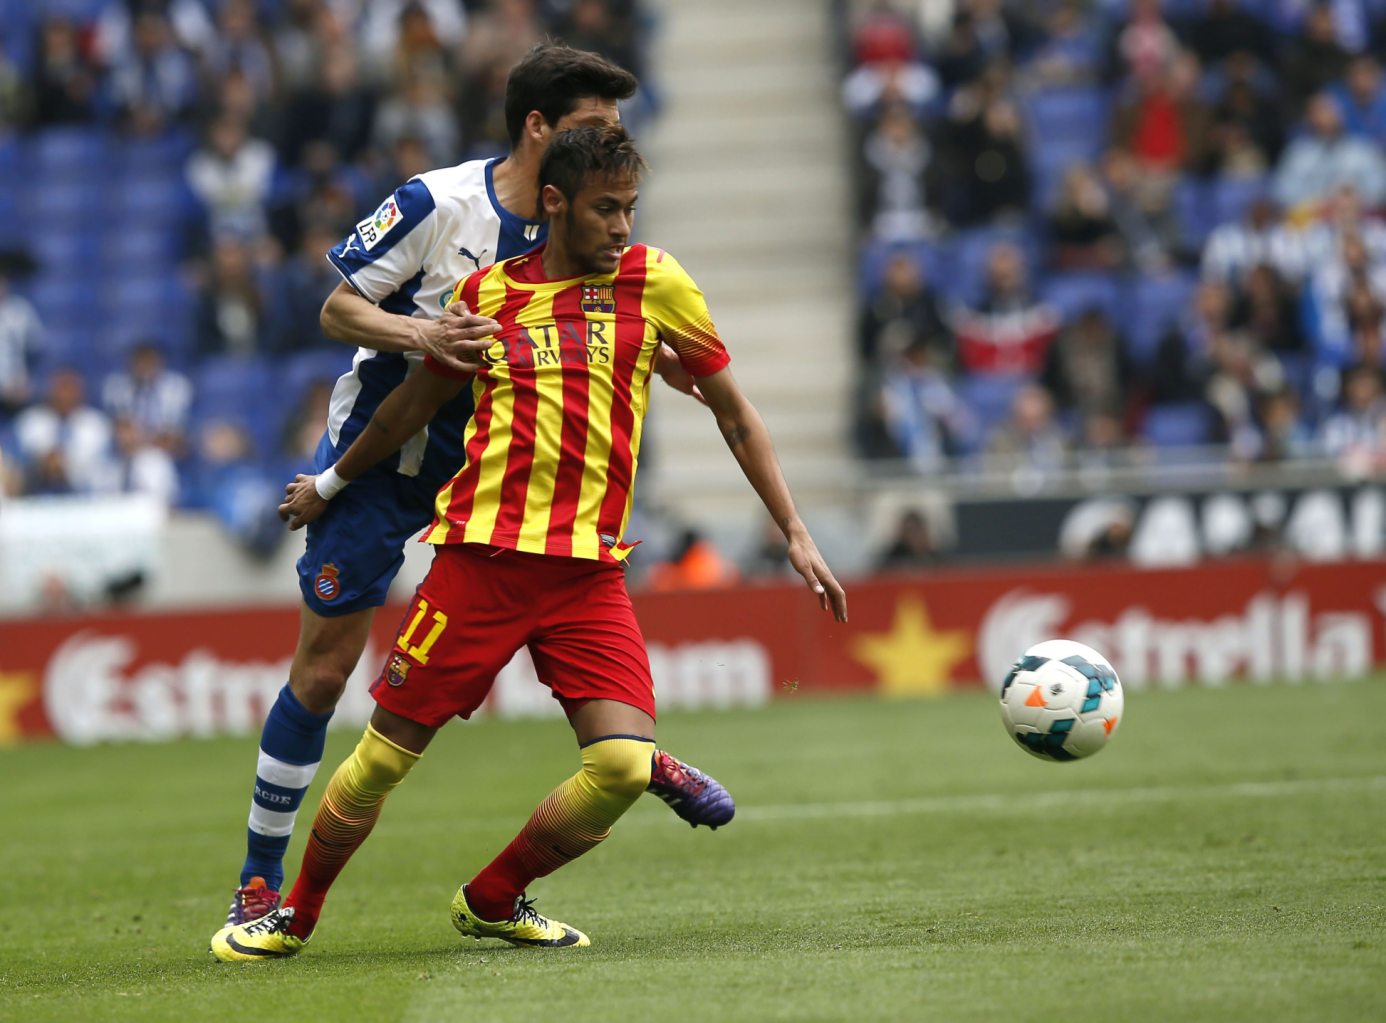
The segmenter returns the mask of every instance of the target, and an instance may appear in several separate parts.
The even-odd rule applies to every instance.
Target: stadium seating
[[[997,426],[1008,418],[1015,395],[1028,379],[1022,375],[1008,374],[974,374],[963,377],[959,382],[959,397],[975,418],[980,437],[984,437]]]
[[[1095,87],[1062,87],[1036,90],[1027,97],[1023,110],[1033,153],[1040,154],[1052,147],[1080,159],[1096,159],[1104,143],[1104,133],[1101,129],[1106,125],[1110,116],[1110,99],[1103,90]]]
[[[1208,444],[1212,441],[1212,421],[1210,409],[1205,404],[1194,402],[1152,406],[1147,412],[1143,428],[1143,436],[1151,444],[1157,447],[1190,447]]]
[[[1040,290],[1041,297],[1057,309],[1062,319],[1066,322],[1089,310],[1098,310],[1114,323],[1122,320],[1121,311],[1124,298],[1124,290],[1115,274],[1102,272],[1071,272],[1051,275],[1043,284]]]
[[[1148,364],[1152,361],[1159,342],[1187,306],[1195,285],[1194,275],[1185,272],[1172,271],[1157,275],[1137,275],[1131,280],[1125,299],[1126,315],[1122,316],[1120,322],[1130,354],[1138,365]]]
[[[115,145],[100,128],[59,126],[50,128],[37,134],[32,141],[31,163],[34,180],[43,182],[46,188],[62,182],[100,182],[109,176],[116,151]]]
[[[204,359],[197,368],[194,377],[195,392],[200,416],[205,420],[226,419],[244,428],[254,441],[259,454],[267,456],[274,451],[277,430],[285,410],[286,399],[278,385],[278,371],[269,361],[259,357],[214,356]]]

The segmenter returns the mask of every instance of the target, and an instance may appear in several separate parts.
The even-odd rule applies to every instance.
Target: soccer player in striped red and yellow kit
[[[488,267],[461,282],[454,297],[479,314],[497,319],[503,326],[472,386],[477,406],[465,437],[466,465],[438,494],[436,523],[425,538],[430,544],[487,543],[532,553],[600,560],[622,560],[629,549],[608,539],[622,537],[627,523],[651,375],[661,340],[674,350],[694,377],[708,377],[729,365],[729,357],[711,322],[701,292],[675,260],[662,250],[635,244],[623,252],[613,279],[545,279],[541,252]],[[450,371],[434,364],[429,370],[447,375]]]
[[[621,126],[571,129],[554,139],[540,169],[541,194],[551,231],[545,248],[472,274],[459,285],[459,298],[501,326],[471,376],[429,361],[383,401],[370,423],[332,470],[292,485],[282,510],[296,528],[320,514],[333,493],[420,430],[439,407],[470,383],[477,406],[465,434],[466,463],[438,495],[435,522],[424,538],[437,547],[434,563],[408,611],[393,650],[372,690],[378,706],[359,747],[337,771],[322,799],[299,878],[282,908],[256,922],[223,929],[212,939],[219,958],[249,960],[296,954],[311,935],[328,889],[378,817],[384,798],[411,768],[438,729],[454,715],[466,717],[483,701],[498,671],[521,646],[528,646],[539,676],[563,705],[578,741],[583,767],[544,800],[508,847],[458,891],[452,905],[452,923],[464,934],[550,948],[589,943],[580,931],[537,914],[523,896],[527,885],[597,845],[648,784],[656,708],[648,662],[621,571],[651,367],[663,342],[694,376],[740,466],[788,540],[790,561],[836,620],[846,622],[846,599],[797,514],[761,418],[737,387],[700,291],[672,257],[659,249],[627,245],[642,161]]]

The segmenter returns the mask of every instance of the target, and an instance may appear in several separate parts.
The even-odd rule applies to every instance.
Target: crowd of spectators
[[[853,127],[861,252],[857,439],[863,456],[924,471],[1020,466],[1036,472],[1207,448],[1209,456],[1251,462],[1329,455],[1358,475],[1386,469],[1383,321],[1386,292],[1386,120],[1386,0],[842,0],[842,102]]]
[[[211,509],[251,547],[271,548],[283,531],[270,519],[284,480],[308,465],[326,420],[331,381],[350,366],[351,350],[321,335],[320,304],[340,280],[323,255],[403,181],[430,168],[507,152],[503,90],[510,67],[535,43],[549,36],[604,53],[643,78],[648,18],[637,0],[0,0],[0,216],[12,227],[0,249],[0,477],[9,494],[150,492],[169,505]],[[655,107],[648,85],[623,112],[637,126]]]

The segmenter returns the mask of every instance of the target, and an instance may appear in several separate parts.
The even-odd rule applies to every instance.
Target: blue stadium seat
[[[192,136],[182,131],[171,131],[155,138],[128,139],[121,148],[121,166],[127,180],[158,178],[181,177],[188,157],[194,147]]]
[[[1092,271],[1053,274],[1040,289],[1041,296],[1058,310],[1063,320],[1067,323],[1089,309],[1098,308],[1114,323],[1122,322],[1123,289],[1115,274]]]
[[[1121,326],[1127,339],[1128,349],[1134,361],[1140,364],[1149,364],[1153,359],[1160,340],[1189,304],[1197,280],[1191,273],[1171,272],[1160,276],[1138,275],[1133,279],[1126,298],[1126,313],[1121,320]]]
[[[12,135],[7,137],[0,135],[0,190],[7,193],[19,190],[21,183],[25,178],[25,169],[27,162],[27,150],[18,137]]]
[[[79,277],[46,274],[39,277],[28,289],[28,294],[40,318],[46,326],[70,311],[79,312],[84,309],[90,312],[92,304],[91,288]]]
[[[31,217],[44,225],[44,230],[63,230],[88,227],[99,223],[109,215],[106,190],[101,184],[84,181],[56,181],[34,189],[28,197],[25,205]]]
[[[111,225],[101,240],[100,255],[108,272],[115,274],[127,272],[129,267],[138,267],[143,274],[171,268],[176,264],[180,240],[164,226],[155,225]]]
[[[127,177],[111,197],[112,214],[124,220],[149,225],[167,225],[175,229],[181,221],[184,207],[184,182],[180,176],[150,175]]]
[[[105,318],[128,327],[132,331],[142,333],[160,325],[174,313],[165,303],[166,290],[162,279],[158,276],[137,275],[119,278],[109,278],[101,296],[100,307]]]
[[[1062,147],[1077,153],[1081,158],[1094,159],[1106,145],[1111,101],[1103,89],[1095,87],[1061,87],[1036,90],[1030,95],[1022,106],[1032,151],[1038,153],[1049,147]]]
[[[871,239],[863,248],[860,265],[860,287],[862,295],[873,295],[881,288],[886,265],[897,253],[904,252],[915,258],[923,268],[926,277],[931,286],[940,293],[944,292],[949,262],[940,246],[930,242],[896,243]]]
[[[81,364],[91,352],[93,345],[93,336],[90,326],[74,322],[60,323],[49,320],[45,322],[42,349],[40,353],[40,366],[48,371],[60,365]]]
[[[964,405],[971,411],[977,422],[979,438],[984,439],[998,425],[1008,418],[1015,395],[1023,385],[1031,380],[1028,376],[1017,374],[973,374],[962,377],[958,382],[959,396]]]
[[[217,356],[203,360],[194,373],[196,415],[203,420],[218,418],[235,422],[248,432],[261,456],[272,452],[278,425],[285,411],[282,390],[279,385],[277,368],[267,359],[260,357]]]
[[[1180,228],[1185,245],[1194,249],[1201,248],[1216,225],[1216,216],[1211,187],[1205,183],[1186,175],[1175,184],[1171,197],[1171,204]]]
[[[1185,447],[1209,444],[1212,438],[1212,420],[1210,410],[1203,403],[1181,403],[1165,405],[1155,405],[1148,409],[1142,431],[1145,439],[1157,447]]]
[[[80,181],[99,182],[109,179],[117,148],[106,136],[102,129],[91,127],[64,127],[47,128],[38,133],[33,142],[32,155],[32,169],[35,179],[49,186],[58,181]]]
[[[278,376],[280,393],[286,403],[295,404],[305,395],[310,385],[319,380],[334,381],[350,369],[353,350],[343,344],[339,349],[321,349],[298,353],[286,359]]]
[[[98,18],[105,7],[109,6],[108,0],[44,0],[42,6],[45,17],[61,16],[79,23],[90,23]]]
[[[88,233],[84,230],[70,229],[33,232],[24,240],[38,264],[40,277],[62,276],[77,280],[89,277],[100,253],[99,236]]]
[[[32,24],[34,12],[31,8],[32,0],[0,0],[0,45],[4,55],[22,77],[27,77],[34,67],[36,46],[36,26]]]
[[[1033,279],[1037,265],[1038,248],[1034,235],[1024,230],[986,227],[958,232],[945,255],[951,270],[947,297],[967,303],[975,303],[983,292],[987,259],[992,248],[999,243],[1006,242],[1018,245],[1025,255],[1028,269]]]
[[[1064,175],[1072,165],[1080,163],[1092,164],[1092,156],[1086,147],[1063,144],[1052,145],[1046,142],[1033,147],[1030,154],[1031,193],[1030,197],[1031,209],[1038,214],[1047,214],[1053,207],[1059,195]]]
[[[1267,193],[1269,183],[1263,178],[1228,178],[1215,181],[1211,186],[1209,198],[1209,214],[1214,222],[1213,226],[1242,219],[1247,209],[1253,201]]]

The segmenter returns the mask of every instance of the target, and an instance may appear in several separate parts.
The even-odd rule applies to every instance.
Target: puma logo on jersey
[[[480,259],[485,256],[490,248],[484,248],[479,256],[474,254],[465,246],[459,248],[457,254],[473,262],[476,269],[480,270],[482,266]]]

